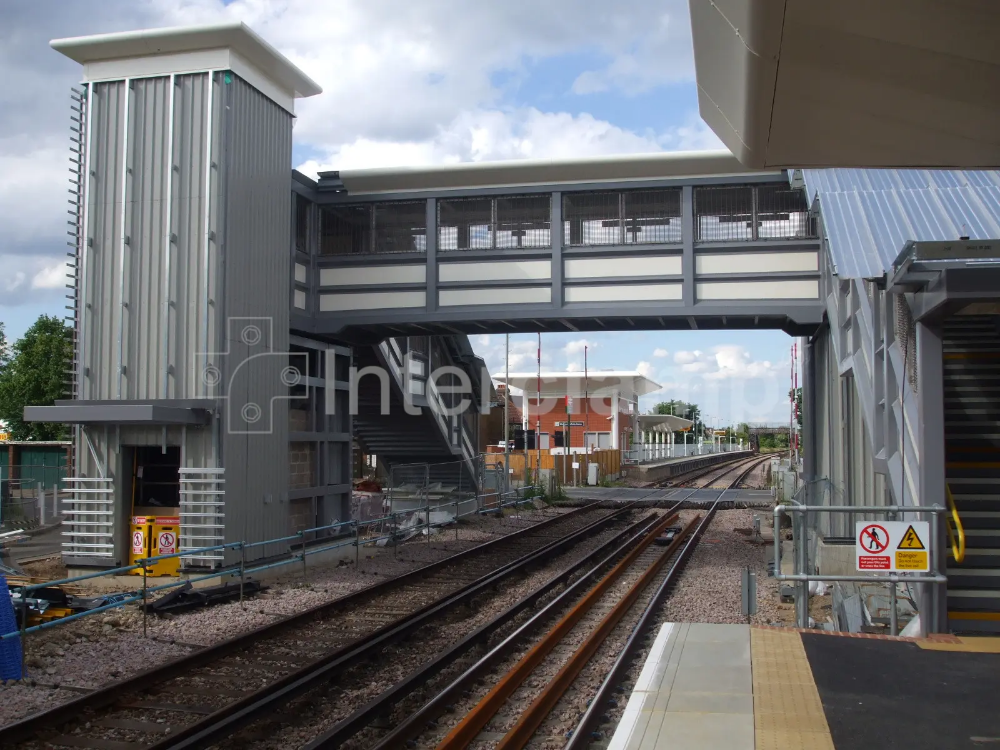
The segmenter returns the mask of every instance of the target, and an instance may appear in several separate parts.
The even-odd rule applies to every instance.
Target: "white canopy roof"
[[[592,395],[609,395],[616,388],[624,399],[633,400],[640,396],[659,390],[661,386],[636,371],[591,371],[586,375],[581,371],[568,371],[564,372],[541,372],[541,397],[558,397],[562,396],[583,397],[586,391]],[[528,398],[535,396],[538,386],[538,373],[509,373],[509,383],[511,387],[523,390]],[[508,382],[504,375],[493,377],[498,383]]]
[[[654,415],[638,415],[638,428],[640,431],[663,432],[671,432],[690,428],[693,424],[693,421],[672,415],[664,415],[656,414]]]

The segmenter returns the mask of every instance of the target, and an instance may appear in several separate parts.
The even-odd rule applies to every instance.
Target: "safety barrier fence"
[[[148,603],[150,596],[177,587],[210,579],[239,576],[241,603],[247,576],[266,570],[301,563],[303,576],[307,576],[307,557],[339,548],[354,546],[356,565],[360,560],[360,547],[401,537],[401,532],[426,533],[429,542],[431,528],[448,525],[463,517],[493,513],[541,494],[541,487],[527,486],[504,492],[477,494],[474,509],[459,514],[460,498],[435,506],[427,505],[365,521],[347,521],[306,529],[278,538],[255,542],[238,541],[198,549],[203,553],[238,553],[240,561],[208,573],[150,587],[147,574],[150,567],[162,561],[189,556],[190,550],[141,559],[133,564],[42,583],[9,587],[20,596],[23,608],[19,630],[0,634],[0,641],[20,638],[22,645],[27,634],[49,629],[112,609],[138,602]],[[142,570],[142,588],[127,593],[125,598],[91,609],[27,628],[27,609],[31,601],[31,592],[46,588],[109,576],[127,574]],[[281,560],[247,567],[245,551],[267,545],[297,542],[301,550]],[[306,547],[306,537],[312,533],[349,532],[349,538],[320,546]],[[405,517],[418,518],[422,512],[426,523],[401,528],[398,523]],[[431,522],[431,512],[454,509],[456,513],[445,520]],[[373,536],[363,535],[362,530],[378,527]],[[146,610],[144,606],[143,631],[146,635]],[[392,531],[385,534],[387,524]]]
[[[788,504],[774,506],[773,513],[775,534],[774,555],[774,579],[780,582],[789,582],[797,584],[796,603],[797,627],[808,628],[808,585],[810,581],[824,582],[881,583],[888,585],[890,597],[890,635],[897,635],[897,584],[929,584],[939,586],[943,596],[946,596],[947,577],[939,568],[934,554],[928,554],[929,569],[928,573],[891,573],[875,575],[852,575],[812,573],[814,556],[810,554],[810,527],[813,514],[848,514],[853,517],[863,513],[869,518],[883,515],[887,518],[903,520],[913,514],[927,514],[930,524],[930,540],[938,540],[939,516],[948,512],[946,507],[938,505],[923,506],[871,505],[820,505],[804,504],[793,498]],[[791,517],[793,537],[793,573],[781,574],[781,546],[778,540],[778,531],[781,527],[781,516],[787,513]],[[800,490],[805,490],[804,498],[820,484],[814,481],[804,484]],[[927,634],[927,621],[922,617],[920,623],[921,637]]]

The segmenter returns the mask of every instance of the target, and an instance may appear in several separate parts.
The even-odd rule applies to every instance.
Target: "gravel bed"
[[[259,750],[299,746],[332,727],[358,707],[366,703],[477,628],[483,625],[582,557],[597,548],[621,531],[624,524],[620,523],[586,539],[571,549],[559,554],[525,577],[501,585],[497,591],[479,597],[473,605],[474,611],[463,617],[464,608],[456,611],[448,622],[438,621],[423,628],[404,642],[386,647],[378,664],[368,664],[339,675],[336,686],[314,692],[290,704],[281,716],[296,716],[295,723],[290,725],[275,719],[265,720],[221,745],[225,748],[253,748]],[[393,719],[400,720],[430,697],[428,690],[419,690],[393,708]],[[435,684],[449,675],[456,676],[479,656],[475,649],[439,675]],[[366,747],[378,738],[379,730],[366,730],[345,744],[345,748]]]
[[[432,535],[429,544],[424,536],[392,548],[365,549],[373,557],[362,560],[358,570],[354,565],[334,562],[310,564],[305,585],[299,570],[265,582],[271,589],[245,602],[245,608],[236,602],[170,616],[146,618],[148,637],[143,637],[143,616],[137,607],[131,606],[88,617],[28,636],[26,653],[27,679],[18,683],[0,684],[0,727],[68,701],[82,694],[62,687],[98,688],[191,652],[194,647],[210,645],[369,586],[564,513],[569,509],[545,508],[508,515],[468,517],[459,524],[457,542],[454,527],[447,527]],[[120,580],[115,588],[107,581],[79,587],[88,592],[123,590]],[[49,565],[44,569],[50,579],[65,574],[65,567]]]

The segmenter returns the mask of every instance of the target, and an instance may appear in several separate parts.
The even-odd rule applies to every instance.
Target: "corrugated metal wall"
[[[288,401],[274,396],[286,390],[280,378],[288,362],[290,267],[288,260],[291,212],[288,196],[292,140],[292,116],[235,75],[226,73],[220,92],[224,103],[222,177],[226,199],[223,225],[223,307],[227,323],[224,330],[226,361],[223,373],[229,388],[222,452],[226,469],[226,540],[275,538],[288,528]],[[269,548],[262,553],[273,554],[283,550]]]

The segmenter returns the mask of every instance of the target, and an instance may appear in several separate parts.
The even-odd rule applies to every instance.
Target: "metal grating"
[[[564,196],[564,231],[568,246],[620,245],[632,244],[679,243],[682,237],[681,222],[681,191],[677,189],[584,193],[573,193]]]
[[[321,216],[320,255],[340,255],[363,254],[371,251],[371,205],[359,206],[329,206],[322,209]]]
[[[180,479],[180,551],[186,553],[181,557],[182,565],[194,567],[220,567],[224,561],[224,551],[206,549],[224,544],[225,536],[225,481],[223,468],[193,468],[183,467],[179,469]]]
[[[546,248],[551,246],[551,199],[549,195],[530,195],[526,196],[503,196],[495,198],[477,198],[442,200],[438,202],[438,249],[443,252],[452,251],[533,248]]]
[[[309,209],[310,203],[303,197],[299,195],[294,195],[295,209],[295,249],[299,252],[309,254]]]
[[[64,556],[114,559],[114,531],[115,505],[113,479],[104,477],[67,477],[62,481],[67,485],[66,494],[63,498],[63,519],[61,536],[68,538],[61,545]]]
[[[815,227],[802,190],[793,188],[783,182],[754,186],[708,186],[694,188],[696,240],[705,242],[722,241],[750,241],[762,239],[790,239],[816,237]]]
[[[696,241],[748,241],[754,239],[754,195],[753,188],[748,186],[730,186],[720,187],[695,187],[694,194]]]
[[[320,255],[390,254],[426,252],[426,204],[423,200],[391,203],[345,206],[328,206],[321,209]]]
[[[803,191],[782,183],[771,185],[761,185],[754,188],[756,195],[756,239],[794,239],[815,237],[816,233]]]
[[[380,254],[426,252],[426,203],[422,201],[396,203],[374,204],[374,252]]]
[[[85,135],[87,128],[89,87],[85,86],[83,90],[71,89],[71,141],[69,202],[67,244],[72,249],[67,252],[66,275],[70,282],[65,285],[68,290],[65,320],[69,327],[72,343],[73,357],[67,375],[66,391],[70,399],[81,397],[79,388],[82,366],[80,332],[79,284],[84,250],[83,232],[87,147]]]
[[[904,367],[909,385],[914,393],[918,393],[917,366],[917,347],[915,323],[907,302],[902,295],[892,295],[895,302],[895,334],[899,349],[904,358]]]

